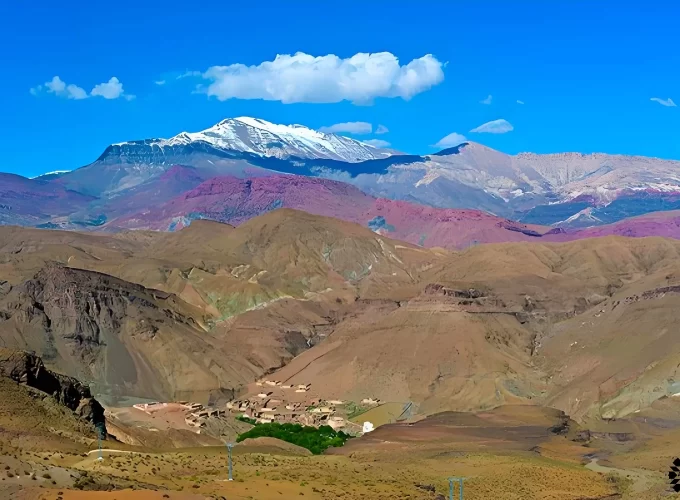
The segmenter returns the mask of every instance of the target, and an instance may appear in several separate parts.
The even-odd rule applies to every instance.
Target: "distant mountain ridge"
[[[508,155],[476,143],[469,142],[428,155],[392,155],[390,150],[367,150],[352,139],[332,136],[333,140],[351,141],[353,159],[329,151],[332,147],[324,147],[323,137],[332,137],[300,126],[282,126],[256,119],[243,117],[224,121],[202,132],[194,134],[183,133],[171,139],[139,141],[110,146],[93,167],[117,165],[119,169],[129,169],[129,163],[136,166],[134,176],[123,175],[124,182],[106,188],[112,192],[135,181],[145,173],[152,173],[171,162],[203,169],[214,175],[250,176],[261,169],[259,175],[269,175],[273,172],[323,177],[351,183],[372,196],[405,200],[441,208],[464,208],[484,210],[500,216],[528,223],[580,227],[614,222],[629,215],[639,215],[669,204],[651,198],[665,199],[680,191],[680,162],[635,156],[569,153],[540,155],[531,153]],[[647,196],[647,206],[629,207],[629,203],[615,215],[602,218],[595,216],[591,219],[569,219],[588,206],[599,209],[621,198],[634,202],[641,196]],[[271,140],[277,133],[279,137],[293,137],[283,148]],[[76,184],[71,189],[81,190]],[[671,203],[670,209],[678,208]]]
[[[319,132],[299,125],[279,125],[255,118],[240,117],[224,120],[204,131],[193,133],[183,132],[169,139],[149,139],[111,144],[93,164],[68,172],[56,172],[30,180],[0,178],[0,223],[59,228],[111,227],[111,221],[155,209],[212,178],[249,179],[287,174],[345,182],[374,198],[397,200],[441,209],[480,210],[504,219],[526,224],[562,228],[581,228],[606,225],[651,212],[680,209],[680,162],[635,156],[569,153],[543,155],[524,153],[511,156],[471,141],[428,155],[395,154],[393,150],[376,148],[351,138]],[[190,213],[172,216],[192,218]]]

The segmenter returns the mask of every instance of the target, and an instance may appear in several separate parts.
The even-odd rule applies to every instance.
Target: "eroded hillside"
[[[201,220],[176,233],[134,232],[104,235],[0,227],[0,316],[0,337],[5,345],[33,349],[46,356],[46,362],[97,382],[100,389],[122,395],[155,398],[227,398],[249,390],[249,384],[266,374],[293,383],[312,383],[312,391],[323,397],[356,400],[367,397],[414,403],[420,413],[490,408],[504,404],[550,404],[582,419],[623,416],[675,391],[674,350],[662,348],[674,332],[675,288],[680,282],[680,247],[675,241],[656,238],[632,239],[611,237],[558,244],[489,244],[458,252],[421,248],[386,238],[358,225],[286,209],[260,216],[236,227]],[[631,403],[645,393],[642,406]]]

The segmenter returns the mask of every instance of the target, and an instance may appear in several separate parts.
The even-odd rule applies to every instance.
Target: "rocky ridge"
[[[0,347],[0,377],[6,377],[22,385],[35,389],[52,397],[60,404],[70,409],[79,418],[105,431],[105,424],[104,409],[91,393],[90,388],[74,378],[53,372],[46,368],[41,358],[34,354],[23,351],[17,351]]]

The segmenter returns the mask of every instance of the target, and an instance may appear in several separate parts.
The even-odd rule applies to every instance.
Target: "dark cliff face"
[[[167,353],[167,345],[176,342],[189,342],[188,338],[200,337],[203,331],[190,313],[197,312],[169,293],[151,289],[97,272],[66,267],[57,263],[49,263],[32,278],[11,288],[6,286],[7,292],[0,295],[0,346],[38,354],[49,368],[94,385],[98,393],[165,399],[173,397],[174,386],[169,385],[165,366],[176,361],[173,355]]]
[[[101,405],[92,395],[89,388],[74,378],[52,372],[45,367],[41,359],[31,353],[0,348],[0,377],[7,377],[18,383],[32,388],[52,396],[61,404],[73,411],[78,417],[90,423],[96,427],[105,430],[105,424],[104,409]]]
[[[44,268],[32,279],[24,283],[19,292],[19,296],[28,320],[41,322],[45,328],[60,335],[81,352],[95,352],[103,342],[103,333],[109,331],[118,331],[133,307],[154,309],[158,308],[148,299],[149,292],[139,285],[131,284],[103,274],[72,269],[57,265],[49,265]],[[149,291],[154,295],[166,299],[169,294],[158,291]]]

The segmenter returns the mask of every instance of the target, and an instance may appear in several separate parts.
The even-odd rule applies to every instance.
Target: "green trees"
[[[258,424],[257,426],[238,436],[237,442],[241,442],[246,439],[250,438],[265,437],[273,437],[305,448],[309,450],[314,454],[320,454],[329,447],[338,447],[343,446],[350,436],[342,431],[336,432],[331,426],[321,426],[317,428],[309,426],[303,426],[299,424],[287,423],[282,424],[276,423]]]

